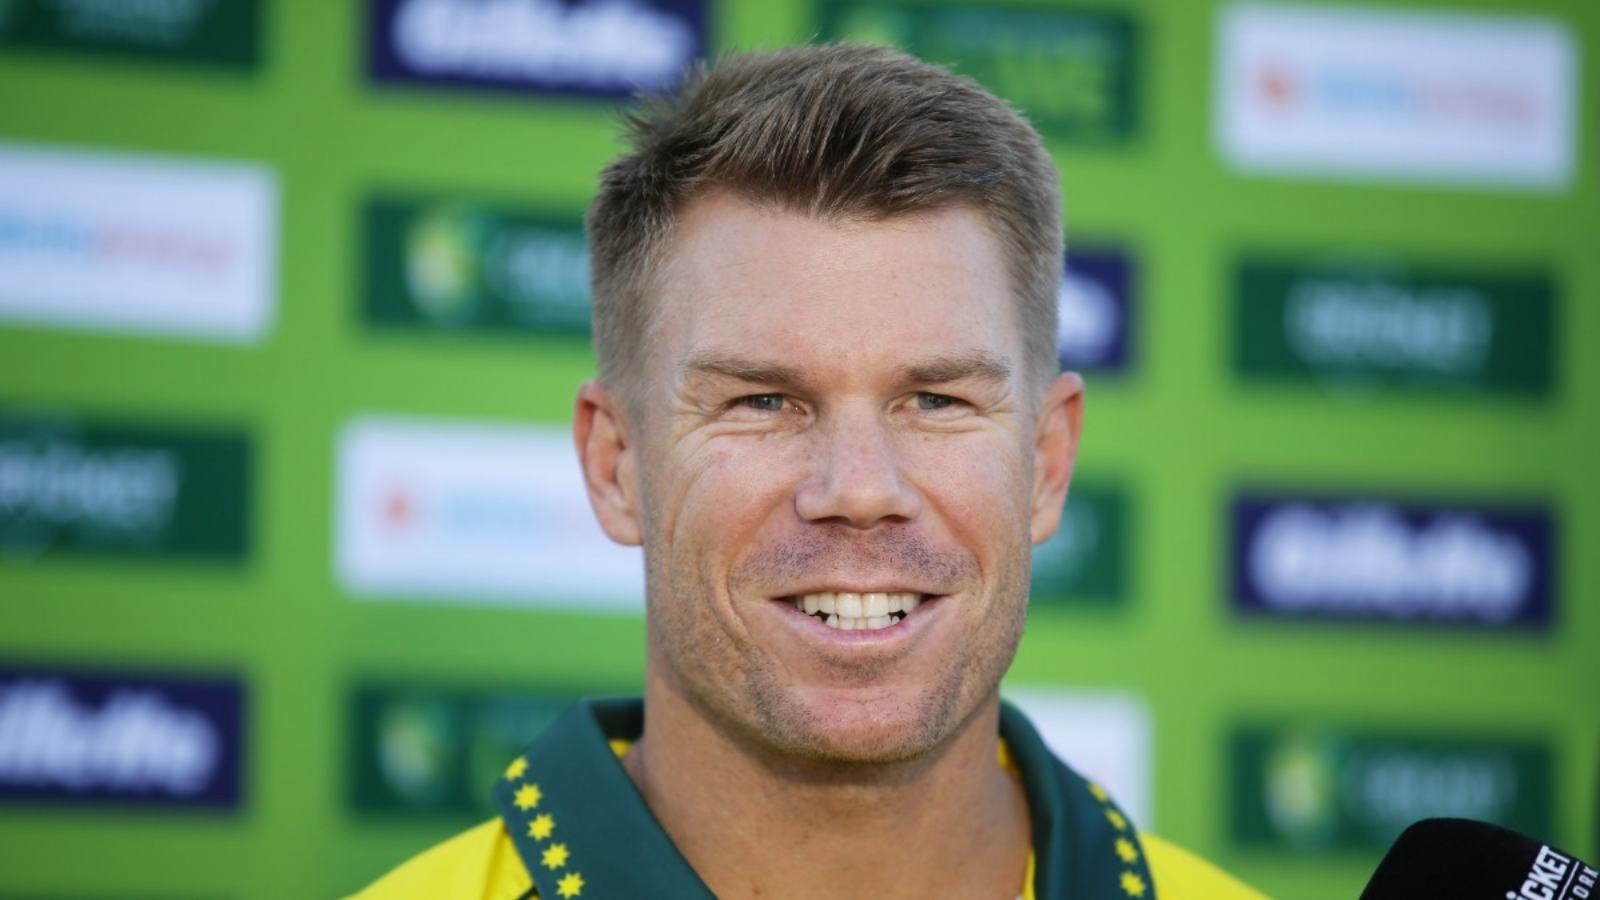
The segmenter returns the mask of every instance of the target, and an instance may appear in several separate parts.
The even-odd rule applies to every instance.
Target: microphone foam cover
[[[1501,900],[1600,900],[1595,870],[1564,853],[1505,828],[1473,820],[1438,818],[1421,820],[1407,828],[1389,850],[1361,895],[1361,900],[1424,900],[1430,898]]]

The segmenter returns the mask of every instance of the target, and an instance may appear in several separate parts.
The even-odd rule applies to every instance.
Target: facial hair
[[[940,548],[914,526],[890,523],[865,531],[844,526],[815,526],[750,548],[728,573],[732,602],[768,602],[794,585],[828,583],[831,573],[870,573],[889,582],[934,586],[953,595],[939,602],[988,604],[978,628],[938,663],[937,671],[890,726],[867,737],[844,740],[830,732],[822,718],[799,699],[789,677],[771,656],[746,638],[723,627],[713,609],[716,561],[704,556],[697,561],[649,558],[651,636],[680,691],[724,730],[799,761],[838,764],[883,764],[917,759],[947,741],[994,691],[1015,653],[1024,621],[1030,558],[1025,537],[1019,538],[1017,551],[997,560],[987,596],[980,562],[967,550]],[[878,658],[837,662],[834,671],[842,678],[868,685],[893,676],[896,661]]]

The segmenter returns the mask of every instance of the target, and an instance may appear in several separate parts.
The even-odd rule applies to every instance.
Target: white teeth
[[[911,592],[872,592],[864,593],[842,592],[818,592],[795,597],[792,602],[798,610],[822,619],[830,627],[842,630],[877,630],[895,625],[922,603],[921,595]]]

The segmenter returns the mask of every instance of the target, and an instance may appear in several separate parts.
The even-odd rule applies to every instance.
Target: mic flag
[[[1361,900],[1425,900],[1429,898],[1465,900],[1600,900],[1600,871],[1554,848],[1499,826],[1465,819],[1435,818],[1418,821],[1405,830],[1386,854],[1361,896]]]

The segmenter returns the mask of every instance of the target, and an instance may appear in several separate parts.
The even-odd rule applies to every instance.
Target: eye
[[[782,412],[786,404],[786,398],[783,394],[775,393],[767,393],[744,396],[736,400],[735,404],[759,411],[768,412]]]
[[[951,408],[959,402],[956,398],[946,395],[927,392],[919,392],[916,396],[917,409],[924,411],[936,411]]]

